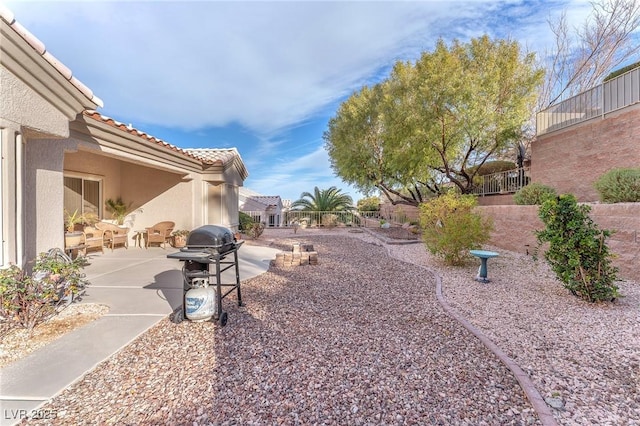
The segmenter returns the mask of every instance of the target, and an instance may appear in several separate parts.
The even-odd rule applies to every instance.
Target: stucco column
[[[55,247],[64,248],[64,219],[63,215],[64,203],[64,186],[63,175],[64,151],[61,146],[61,140],[51,139],[28,139],[25,145],[25,158],[27,167],[25,169],[25,206],[24,223],[26,232],[25,251],[28,260],[35,258],[39,253]]]

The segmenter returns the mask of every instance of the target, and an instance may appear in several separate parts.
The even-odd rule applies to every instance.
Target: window
[[[102,180],[64,176],[64,209],[69,212],[77,211],[83,214],[89,213],[93,213],[102,218],[102,212],[101,194],[102,184]]]

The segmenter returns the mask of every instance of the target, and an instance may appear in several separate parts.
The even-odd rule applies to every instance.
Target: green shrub
[[[567,194],[544,202],[539,211],[539,215],[546,227],[543,231],[535,231],[539,246],[548,241],[549,247],[544,256],[558,278],[571,293],[590,302],[613,300],[619,296],[618,287],[613,284],[616,279],[617,269],[611,265],[611,254],[606,243],[606,239],[611,233],[607,230],[599,230],[597,226],[588,215],[591,208],[587,205],[578,205],[574,196]]]
[[[357,209],[360,211],[380,211],[380,198],[375,196],[374,197],[370,197],[358,200],[357,205]]]
[[[86,263],[85,259],[81,257],[74,260],[61,259],[56,256],[41,253],[36,260],[32,274],[15,265],[0,270],[0,317],[12,324],[25,328],[31,334],[35,327],[57,313],[59,308],[73,299],[87,284],[81,271]]]
[[[243,212],[239,212],[239,229],[241,232],[245,232],[249,231],[254,223],[254,222],[253,218],[249,215]]]
[[[540,205],[548,199],[555,198],[557,194],[554,188],[538,183],[531,183],[517,191],[514,195],[514,200],[517,205]]]
[[[636,63],[631,64],[620,69],[612,71],[612,72],[603,79],[603,82],[606,82],[625,73],[634,69],[640,66],[640,62],[636,62]]]
[[[261,222],[256,222],[251,225],[251,226],[247,231],[248,235],[253,238],[257,238],[256,239],[260,237],[264,231],[265,227],[265,223]]]
[[[617,168],[609,171],[602,175],[595,183],[595,187],[599,194],[601,201],[605,203],[636,202],[640,202],[640,168]]]
[[[476,198],[471,195],[460,195],[452,191],[420,205],[420,224],[422,228],[423,239],[428,250],[433,254],[444,259],[446,263],[454,265],[460,264],[469,256],[468,251],[472,249],[479,249],[481,245],[489,240],[492,227],[491,221],[474,212],[473,209],[477,204]]]

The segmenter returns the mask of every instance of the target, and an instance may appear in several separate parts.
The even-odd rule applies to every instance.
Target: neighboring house
[[[260,196],[261,194],[243,186],[239,191],[239,207],[241,211],[244,205],[244,204],[249,197],[254,196]]]
[[[280,196],[247,195],[239,210],[252,216],[255,221],[260,222],[264,222],[267,227],[279,227],[283,225],[284,218],[283,209],[283,204]]]
[[[104,200],[121,197],[135,213],[128,218],[135,231],[163,220],[175,221],[177,229],[190,229],[209,223],[220,224],[236,230],[238,225],[238,192],[248,174],[240,156],[235,149],[184,150],[97,113],[94,109],[103,106],[102,101],[72,75],[71,71],[47,52],[44,45],[17,22],[10,11],[0,5],[0,148],[2,155],[0,166],[0,190],[2,194],[0,267],[13,263],[22,265],[43,251],[64,245],[64,207],[96,212],[102,219],[111,217],[104,210]]]

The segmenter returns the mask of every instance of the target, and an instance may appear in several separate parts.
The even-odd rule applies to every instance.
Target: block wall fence
[[[614,263],[620,270],[619,274],[621,278],[634,281],[640,283],[640,203],[622,203],[618,204],[589,204],[591,208],[590,216],[598,225],[602,229],[607,229],[616,231],[608,240],[609,247],[616,256]],[[532,253],[537,244],[534,231],[543,229],[542,221],[538,217],[538,206],[501,205],[503,206],[482,206],[476,207],[480,214],[492,218],[494,223],[494,230],[491,237],[491,244],[502,249],[523,253]]]

